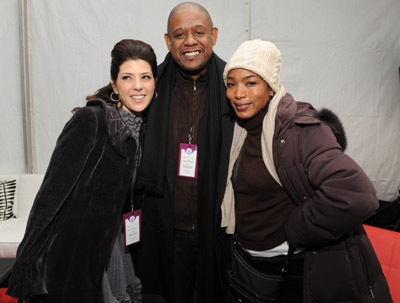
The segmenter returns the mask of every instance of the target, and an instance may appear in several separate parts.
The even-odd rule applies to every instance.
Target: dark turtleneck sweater
[[[261,251],[268,250],[277,246],[285,241],[284,228],[284,222],[286,217],[295,206],[281,186],[272,177],[265,165],[262,156],[261,137],[263,120],[268,110],[268,106],[255,116],[249,119],[239,121],[239,124],[247,130],[247,136],[244,143],[242,157],[239,166],[237,181],[237,188],[235,196],[236,200],[236,226],[239,240],[246,249]]]
[[[173,92],[174,113],[173,130],[174,152],[175,172],[176,174],[174,196],[175,226],[176,229],[188,231],[197,230],[198,200],[198,192],[197,179],[177,176],[179,156],[179,149],[180,143],[189,143],[188,138],[190,126],[188,121],[194,121],[192,144],[197,144],[198,140],[198,126],[205,109],[207,92],[206,89],[206,73],[202,74],[195,81],[178,68],[177,77]]]

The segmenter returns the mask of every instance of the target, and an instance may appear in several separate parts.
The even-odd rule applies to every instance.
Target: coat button
[[[304,195],[303,200],[307,200],[307,197],[305,196]]]
[[[286,143],[284,139],[281,139],[280,143],[281,141],[281,144],[285,144]]]

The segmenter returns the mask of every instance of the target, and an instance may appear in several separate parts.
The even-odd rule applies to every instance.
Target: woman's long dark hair
[[[111,78],[116,84],[119,71],[122,64],[128,60],[143,60],[149,63],[155,80],[157,77],[157,62],[155,53],[152,47],[148,44],[144,42],[139,40],[127,39],[123,39],[116,44],[113,49],[111,53],[111,65],[110,70]],[[110,99],[110,95],[113,91],[112,87],[111,82],[107,85],[99,89],[92,95],[86,97],[87,101],[95,99],[101,99],[108,103],[117,104]]]

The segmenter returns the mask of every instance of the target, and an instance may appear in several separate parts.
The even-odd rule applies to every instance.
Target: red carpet
[[[12,298],[6,295],[5,293],[7,289],[5,288],[0,288],[0,303],[17,303],[18,301],[18,299],[14,298]]]

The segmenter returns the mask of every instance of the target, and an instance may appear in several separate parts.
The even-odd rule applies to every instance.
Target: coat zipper
[[[362,268],[367,284],[368,289],[372,299],[375,299],[374,293],[372,287],[369,276],[369,274],[366,259],[365,261],[365,256],[361,248],[361,238],[360,240],[361,235],[357,234],[356,239],[358,246],[359,250],[359,254],[361,258],[362,262]]]
[[[193,118],[195,115],[195,96],[194,92],[197,90],[196,81],[197,80],[193,80],[193,86],[192,103],[192,112]],[[194,136],[194,125],[195,121],[193,121],[193,125],[190,129],[190,131],[193,135],[191,136]],[[194,231],[196,227],[194,222],[193,224],[192,222],[192,231]],[[192,218],[194,212],[192,208],[191,210]]]
[[[193,92],[192,98],[192,102],[193,106],[192,105],[193,116],[195,116],[195,95]],[[197,91],[196,80],[193,80],[193,90],[194,92]],[[194,127],[195,121],[193,121],[193,128],[192,126],[191,131],[193,134],[194,136]],[[201,103],[201,100],[200,101]]]

